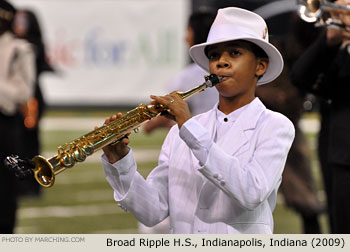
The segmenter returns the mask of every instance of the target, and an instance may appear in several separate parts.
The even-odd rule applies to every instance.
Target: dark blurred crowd
[[[266,106],[287,116],[295,124],[296,136],[288,157],[281,186],[281,191],[286,205],[296,211],[302,220],[304,233],[322,233],[320,222],[320,214],[328,214],[329,233],[350,233],[350,188],[346,185],[350,178],[350,154],[347,147],[350,142],[350,116],[350,101],[346,92],[350,74],[349,68],[350,64],[350,32],[345,29],[336,29],[332,27],[324,27],[316,28],[313,23],[307,23],[300,18],[294,9],[270,7],[269,16],[263,17],[267,22],[269,27],[270,40],[282,53],[285,65],[282,75],[271,84],[258,87],[256,94]],[[0,233],[14,233],[18,196],[40,196],[40,186],[34,181],[16,181],[13,175],[3,167],[2,161],[7,156],[15,153],[30,158],[40,153],[39,128],[39,121],[45,109],[45,102],[40,88],[39,77],[43,71],[54,71],[47,60],[39,23],[34,13],[29,10],[17,10],[10,4],[5,1],[0,1],[0,158],[0,197],[3,203],[0,209]],[[304,107],[312,102],[312,110],[319,113],[321,126],[318,134],[317,151],[323,187],[325,192],[325,200],[319,201],[319,189],[314,179],[311,153],[305,133],[299,127],[300,121],[304,114],[310,107]],[[231,6],[241,7],[253,11],[269,4],[276,4],[289,1],[265,0],[225,0],[192,0],[192,14],[205,13],[213,20],[216,9]],[[192,81],[203,77],[203,72],[193,68],[193,64],[189,64],[188,68],[173,80],[173,85],[169,84],[169,91],[190,88],[199,81]],[[195,36],[199,29],[195,22],[190,20],[188,29],[188,36]],[[149,132],[160,126],[169,127],[169,122],[159,122],[159,125],[149,125],[144,128]],[[190,46],[202,42],[189,37],[187,41]],[[194,100],[191,110],[205,107]],[[215,98],[202,98],[201,102],[211,102],[210,106],[215,103]],[[350,23],[345,17],[341,21],[350,28]],[[198,26],[203,30],[209,30],[210,26],[206,27],[202,24]],[[338,4],[350,4],[342,0]],[[309,101],[310,93],[314,99]],[[193,78],[188,79],[188,72]],[[295,4],[294,0],[289,3]]]
[[[21,181],[16,180],[13,174],[4,167],[3,160],[8,156],[14,154],[30,158],[40,153],[39,128],[39,121],[43,114],[45,107],[45,102],[40,88],[39,79],[40,74],[44,71],[54,71],[46,60],[45,49],[42,39],[39,23],[34,13],[29,10],[17,10],[9,3],[5,1],[0,1],[0,113],[0,190],[0,197],[2,202],[0,210],[0,233],[13,233],[16,219],[16,211],[19,197],[40,197],[40,185],[32,178]]]

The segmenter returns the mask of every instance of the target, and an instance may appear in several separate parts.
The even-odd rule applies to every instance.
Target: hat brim
[[[235,37],[234,41],[235,40],[243,40],[251,42],[255,44],[264,50],[267,55],[269,59],[269,64],[267,70],[263,76],[258,80],[257,85],[265,84],[271,82],[279,76],[283,69],[283,59],[280,53],[272,44],[268,43],[264,40],[255,38],[247,37]],[[190,55],[194,61],[196,63],[202,68],[209,73],[209,60],[205,53],[205,48],[206,46],[224,42],[233,41],[231,38],[226,40],[213,41],[209,43],[204,43],[192,46],[189,51]]]

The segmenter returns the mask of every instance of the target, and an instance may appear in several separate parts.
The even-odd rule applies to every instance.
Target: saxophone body
[[[35,168],[33,168],[34,176],[38,183],[44,187],[51,187],[54,183],[56,175],[69,168],[73,167],[76,163],[85,161],[84,160],[89,156],[106,146],[117,142],[133,131],[137,131],[142,124],[162,113],[167,111],[167,107],[160,104],[154,105],[148,105],[140,104],[139,106],[127,112],[121,117],[68,143],[58,147],[58,154],[48,159],[40,155],[35,156],[32,160],[35,164]],[[205,76],[205,82],[197,87],[185,92],[173,92],[180,96],[183,100],[191,96],[204,90],[205,88],[214,86],[221,81],[221,77],[214,75]]]

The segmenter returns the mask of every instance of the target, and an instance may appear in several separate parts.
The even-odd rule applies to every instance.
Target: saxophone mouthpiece
[[[207,85],[207,87],[213,87],[219,83],[222,79],[223,77],[215,75],[217,74],[212,74],[208,76],[205,76],[205,78],[206,82],[205,82]]]

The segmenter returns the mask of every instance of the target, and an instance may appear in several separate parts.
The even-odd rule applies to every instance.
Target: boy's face
[[[207,51],[207,55],[209,59],[209,65],[210,73],[224,77],[220,83],[216,87],[222,97],[233,98],[240,96],[249,98],[254,97],[255,90],[258,79],[257,76],[263,75],[267,69],[268,64],[268,60],[266,59],[257,58],[252,51],[251,46],[249,42],[239,41],[230,41],[208,46]]]

